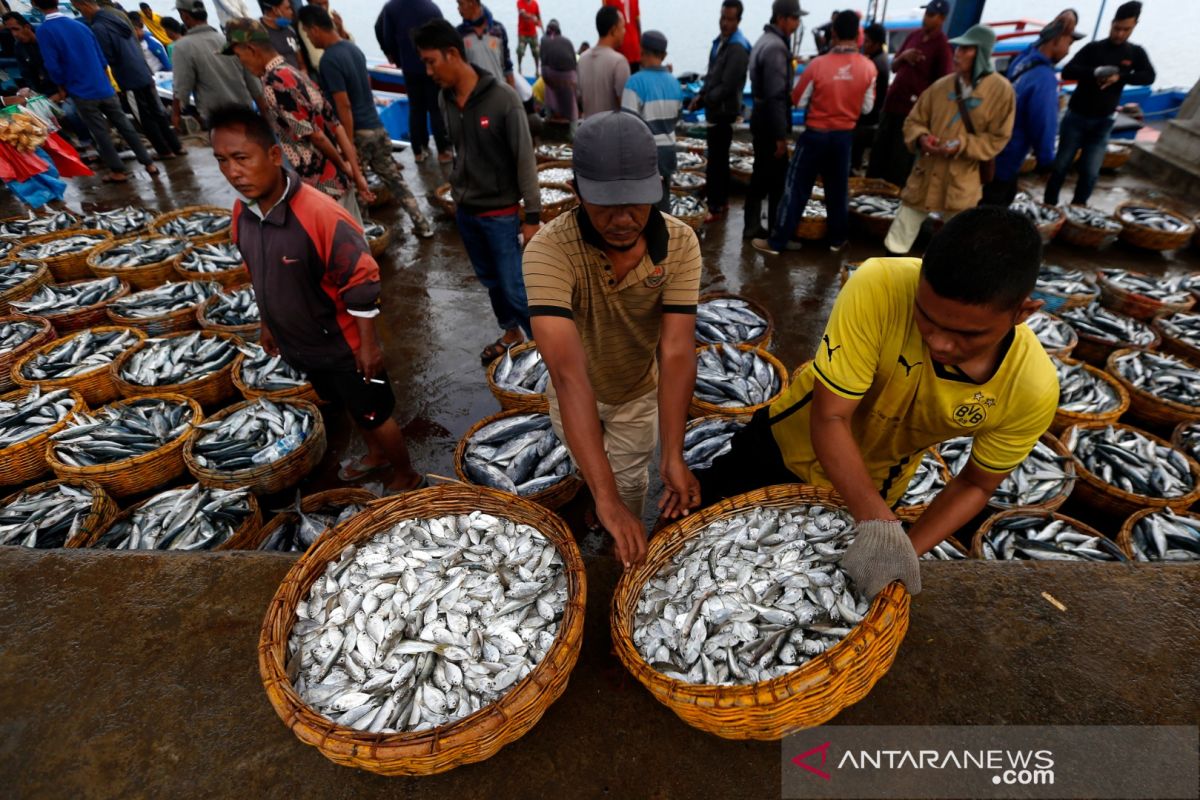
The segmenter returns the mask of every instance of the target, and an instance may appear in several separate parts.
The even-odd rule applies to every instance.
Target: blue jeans
[[[789,165],[784,192],[775,224],[768,239],[771,249],[782,250],[792,236],[812,193],[816,178],[820,175],[824,184],[829,240],[834,246],[844,243],[848,237],[848,182],[851,152],[854,135],[853,130],[841,131],[806,130],[798,136],[796,151]]]
[[[457,209],[456,219],[462,241],[478,279],[488,290],[493,312],[501,328],[505,330],[521,327],[527,335],[531,335],[526,292],[522,269],[522,252],[519,240],[520,222],[518,213],[496,216],[476,216]]]
[[[1083,149],[1078,168],[1079,176],[1074,191],[1073,204],[1086,205],[1094,188],[1105,153],[1107,142],[1115,121],[1115,116],[1101,117],[1084,116],[1068,109],[1060,124],[1058,149],[1052,173],[1047,183],[1044,199],[1048,205],[1058,205],[1060,191],[1073,162],[1076,151]]]

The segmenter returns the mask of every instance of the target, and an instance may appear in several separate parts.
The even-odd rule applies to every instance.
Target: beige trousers
[[[601,424],[605,451],[614,476],[619,495],[626,506],[637,518],[641,519],[649,483],[649,465],[657,445],[659,421],[656,390],[652,390],[641,397],[621,404],[596,403]],[[552,384],[548,387],[549,413],[555,433],[563,443],[567,443],[556,395]]]
[[[889,253],[895,255],[903,255],[909,252],[918,236],[922,225],[930,213],[909,205],[902,203],[884,241],[884,246]],[[940,215],[945,220],[952,218],[957,212],[941,211]]]

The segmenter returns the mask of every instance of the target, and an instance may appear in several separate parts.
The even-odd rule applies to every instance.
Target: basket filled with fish
[[[706,178],[705,173],[688,170],[676,170],[671,177],[671,188],[688,194],[703,195],[706,188]]]
[[[1090,248],[1101,248],[1115,241],[1119,235],[1123,226],[1115,217],[1082,205],[1070,205],[1065,210],[1066,219],[1058,234],[1058,239],[1072,245]]]
[[[793,484],[772,486],[724,500],[663,528],[651,541],[645,561],[623,573],[614,593],[611,614],[612,640],[619,659],[653,696],[692,726],[727,739],[775,740],[797,730],[825,723],[845,708],[861,700],[889,669],[907,629],[910,598],[902,583],[892,583],[873,599],[861,597],[837,563],[854,534],[854,522],[832,490]]]
[[[1158,315],[1151,324],[1162,337],[1162,351],[1200,365],[1200,313],[1190,312]]]
[[[1189,512],[1178,512],[1166,507],[1166,509],[1147,509],[1134,513],[1123,525],[1117,537],[1117,544],[1137,562],[1189,562],[1200,561],[1200,515]]]
[[[1132,147],[1130,143],[1109,141],[1106,145],[1104,158],[1101,165],[1101,169],[1116,170],[1128,162],[1132,153]]]
[[[167,283],[154,288],[137,292],[115,300],[106,307],[106,314],[114,324],[137,328],[149,335],[154,336],[196,329],[197,325],[197,310],[220,290],[220,284],[214,281],[185,281],[177,283]]]
[[[249,284],[250,278],[238,246],[230,241],[219,241],[211,243],[194,245],[184,253],[174,267],[175,272],[181,279],[189,281],[215,281],[228,289],[234,288]]]
[[[257,343],[247,343],[239,347],[241,352],[234,363],[232,374],[233,385],[245,400],[252,400],[262,397],[275,400],[304,400],[318,405],[322,402],[304,373],[291,366],[279,355],[270,355]]]
[[[535,147],[535,157],[538,164],[550,162],[564,162],[573,163],[573,149],[571,145],[567,144],[551,144],[545,143]]]
[[[118,358],[112,366],[115,381],[124,396],[167,393],[181,394],[193,398],[208,410],[217,407],[235,395],[232,373],[234,362],[239,353],[240,340],[234,335],[212,331],[185,331],[147,339]]]
[[[876,238],[885,238],[901,205],[899,197],[876,194],[860,194],[849,197],[849,215],[870,235]]]
[[[898,505],[895,509],[896,516],[903,521],[911,523],[919,519],[938,494],[950,481],[952,476],[946,464],[933,448],[925,452],[919,465]]]
[[[1101,291],[1101,303],[1110,310],[1147,322],[1162,313],[1188,312],[1195,304],[1196,298],[1185,284],[1184,276],[1167,277],[1154,276],[1118,269],[1102,269],[1097,271],[1097,281]]]
[[[694,230],[699,231],[703,226],[708,213],[707,205],[704,199],[695,194],[672,188],[669,203],[670,208],[669,213],[673,216],[686,224]]]
[[[452,187],[450,183],[445,183],[438,186],[429,197],[432,204],[436,206],[447,216],[453,217],[456,212],[456,202],[453,196]]]
[[[165,490],[125,510],[105,529],[84,540],[78,547],[119,550],[159,550],[192,551],[253,549],[262,520],[260,506],[254,495],[245,489],[209,489],[197,483],[186,487]]]
[[[534,342],[527,341],[507,349],[503,357],[491,361],[486,370],[488,386],[503,410],[542,413],[548,413],[547,389],[549,382],[549,372]]]
[[[369,191],[375,196],[370,202],[365,204],[368,210],[373,210],[381,209],[391,204],[396,200],[389,186],[376,174],[368,169],[365,174],[367,179]]]
[[[1067,358],[1078,343],[1078,336],[1075,330],[1068,324],[1052,314],[1042,311],[1038,311],[1031,315],[1026,322],[1048,354],[1061,358]]]
[[[1067,309],[1087,306],[1097,301],[1101,295],[1093,274],[1079,270],[1069,269],[1053,265],[1045,265],[1041,267],[1032,298],[1044,302],[1043,310],[1052,313],[1060,314]]]
[[[176,274],[176,267],[191,246],[187,239],[148,234],[109,242],[95,248],[87,258],[87,265],[97,277],[117,277],[128,282],[134,290],[152,289],[163,284]]]
[[[708,140],[694,137],[680,136],[675,139],[675,147],[677,151],[685,151],[697,153],[703,155],[707,153],[708,147]]]
[[[110,231],[99,229],[72,229],[23,240],[9,255],[13,260],[40,261],[46,264],[56,282],[70,282],[94,277],[94,272],[89,268],[88,258],[95,249],[113,240],[114,236]]]
[[[676,164],[675,169],[679,171],[685,171],[705,172],[708,161],[706,155],[700,152],[690,151],[676,152]]]
[[[379,498],[367,490],[356,487],[344,487],[327,490],[301,498],[298,490],[295,504],[290,508],[281,510],[259,530],[257,550],[303,553],[321,536],[363,510],[365,506]]]
[[[1035,226],[1044,244],[1048,243],[1053,240],[1065,223],[1066,216],[1064,212],[1058,208],[1033,200],[1030,196],[1019,196],[1009,205],[1010,209],[1027,217]]]
[[[848,193],[851,198],[859,196],[874,196],[888,198],[899,198],[901,193],[901,187],[882,179],[857,176],[851,176],[848,181]]]
[[[253,286],[247,285],[239,287],[230,288],[211,297],[195,311],[199,327],[203,330],[209,330],[236,335],[247,343],[258,342],[261,332],[261,320]]]
[[[733,180],[742,184],[750,184],[753,174],[754,157],[752,152],[748,154],[735,154],[731,149],[730,158],[730,173]]]
[[[1084,307],[1071,308],[1059,313],[1059,317],[1068,323],[1078,334],[1079,340],[1072,352],[1073,357],[1104,369],[1111,353],[1119,349],[1130,348],[1153,350],[1161,343],[1161,337],[1148,323],[1111,311],[1097,304]]]
[[[787,389],[789,379],[788,372],[778,358],[766,351],[746,344],[730,345],[716,344],[697,348],[697,375],[693,398],[689,405],[689,416],[699,417],[717,414],[728,416],[747,416],[770,403]]]
[[[49,214],[39,214],[32,210],[24,214],[0,219],[0,239],[22,241],[68,230],[79,226],[80,220],[75,214],[67,211],[59,211]]]
[[[129,294],[129,285],[116,278],[93,278],[69,283],[43,285],[28,298],[11,303],[11,310],[18,315],[46,318],[60,335],[107,323],[108,319],[105,309],[109,302]]]
[[[1157,436],[1124,424],[1083,423],[1071,427],[1062,435],[1062,442],[1075,458],[1077,471],[1075,491],[1079,499],[1099,512],[1124,517],[1146,507],[1170,507],[1183,511],[1200,499],[1200,467],[1194,459]]]
[[[78,394],[67,389],[44,391],[38,386],[21,388],[0,396],[0,485],[17,485],[27,483],[47,473],[50,469],[46,456],[46,445],[52,435],[64,429],[72,415],[84,411],[86,407]]]
[[[932,561],[948,561],[965,560],[970,557],[968,549],[955,538],[951,536],[936,545],[924,554],[920,556],[921,560]]]
[[[697,309],[695,338],[698,345],[721,344],[746,344],[762,348],[769,347],[774,330],[773,317],[765,306],[752,299],[725,292],[708,292],[700,297]]]
[[[1071,452],[1052,434],[1048,432],[1041,437],[1025,460],[1008,475],[988,500],[988,507],[1001,511],[1016,508],[1024,508],[1046,511],[1056,510],[1064,504],[1073,490],[1076,479],[1076,471]],[[937,451],[953,476],[960,474],[969,460],[973,442],[972,437],[957,437],[938,444]]]
[[[183,447],[184,462],[193,476],[205,487],[231,489],[244,487],[257,494],[270,494],[294,487],[318,465],[326,450],[326,431],[321,414],[315,405],[303,400],[259,398],[236,404],[210,417],[196,428]]]
[[[1200,462],[1200,422],[1181,422],[1173,431],[1170,440],[1171,445],[1182,451],[1187,455]]]
[[[52,282],[51,275],[47,266],[43,262],[29,261],[2,261],[0,265],[0,317],[7,316],[11,311],[10,302],[22,300],[32,296],[39,287]]]
[[[537,175],[539,184],[565,184],[570,185],[574,180],[574,171],[572,161],[550,161],[538,163],[537,168]]]
[[[1089,422],[1115,423],[1128,408],[1130,403],[1129,394],[1121,383],[1105,371],[1084,362],[1060,359],[1052,357],[1057,373],[1059,385],[1059,402],[1049,431],[1057,436],[1072,425]]]
[[[154,220],[149,227],[155,235],[188,239],[194,246],[218,242],[229,238],[232,219],[231,209],[216,206],[196,205],[165,213]]]
[[[66,388],[77,392],[89,407],[99,407],[122,396],[114,381],[109,365],[121,354],[140,343],[145,337],[145,333],[132,328],[116,326],[100,326],[72,333],[26,352],[13,366],[11,376],[15,383],[25,387],[37,385],[46,390]]]
[[[201,409],[195,401],[182,395],[160,394],[116,401],[91,412],[76,412],[66,426],[52,434],[44,452],[47,463],[58,478],[65,480],[88,480],[94,482],[116,499],[143,493],[167,484],[186,471],[181,452],[186,439],[193,427],[202,420]]]
[[[146,231],[158,213],[144,208],[129,205],[124,207],[106,211],[93,211],[84,215],[79,222],[79,227],[89,229],[100,229],[109,231],[117,238],[125,238]]]
[[[995,514],[985,520],[972,540],[971,557],[989,560],[1031,560],[1129,562],[1132,554],[1093,528],[1075,519],[1050,511],[1026,509],[1014,509]]]
[[[543,222],[547,222],[576,207],[579,202],[578,197],[572,187],[566,184],[554,184],[540,183],[539,188],[541,208],[540,217]],[[524,201],[520,200],[519,207],[520,218],[524,222]]]
[[[564,442],[560,441],[554,431],[548,414],[515,410],[502,412],[486,417],[473,425],[459,441],[454,456],[455,471],[458,479],[468,484],[483,486],[512,495],[516,495],[551,510],[557,509],[571,500],[584,483]]]
[[[1138,201],[1122,203],[1116,210],[1116,216],[1123,226],[1119,237],[1123,242],[1141,248],[1160,251],[1174,250],[1185,246],[1196,231],[1196,226],[1186,216],[1162,207],[1150,206]]]
[[[119,512],[118,506],[99,485],[89,481],[71,481],[51,480],[27,487],[0,501],[0,545],[10,545],[41,549],[70,547],[99,531],[106,529]]]
[[[40,317],[9,316],[0,318],[0,393],[6,392],[16,385],[11,376],[11,368],[27,353],[53,340],[56,334],[52,325],[45,319]]]
[[[801,215],[793,234],[795,238],[807,240],[817,240],[825,238],[828,228],[827,212],[825,202],[823,198],[810,197]]]
[[[259,671],[272,707],[295,735],[335,763],[386,775],[429,775],[487,759],[528,732],[564,691],[581,649],[587,577],[573,536],[559,517],[535,504],[486,488],[444,485],[377,502],[319,538],[295,563],[270,603],[259,638]],[[338,599],[358,611],[347,617]]]
[[[715,415],[689,420],[685,427],[683,446],[684,461],[688,468],[692,471],[709,468],[715,459],[730,451],[732,438],[750,419],[744,418]]]
[[[1136,349],[1123,349],[1110,354],[1106,369],[1130,394],[1129,416],[1133,422],[1142,424],[1150,429],[1173,428],[1182,422],[1200,420],[1200,370],[1192,364],[1175,356]]]
[[[365,219],[363,231],[373,258],[379,258],[385,253],[393,238],[392,228],[378,221]]]

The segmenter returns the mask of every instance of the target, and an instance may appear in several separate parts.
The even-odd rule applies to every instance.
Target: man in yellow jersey
[[[881,258],[868,260],[852,276],[839,295],[813,361],[783,395],[734,436],[732,450],[697,474],[704,504],[767,485],[798,481],[837,489],[857,523],[857,534],[841,564],[868,597],[898,579],[914,594],[920,592],[919,556],[953,533],[980,511],[1005,477],[1025,459],[1052,420],[1058,399],[1057,372],[1034,334],[1023,322],[1042,305],[1031,298],[1041,259],[1041,243],[1035,228],[1024,218],[1002,207],[982,207],[957,214],[932,240],[923,259]],[[927,448],[962,434],[974,436],[971,459],[906,534],[894,511]]]

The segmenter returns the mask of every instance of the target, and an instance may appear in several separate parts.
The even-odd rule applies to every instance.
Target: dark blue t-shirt
[[[365,57],[360,49],[349,41],[343,40],[324,50],[319,65],[321,82],[331,101],[337,92],[346,92],[350,102],[355,129],[371,129],[383,127],[374,103]]]

